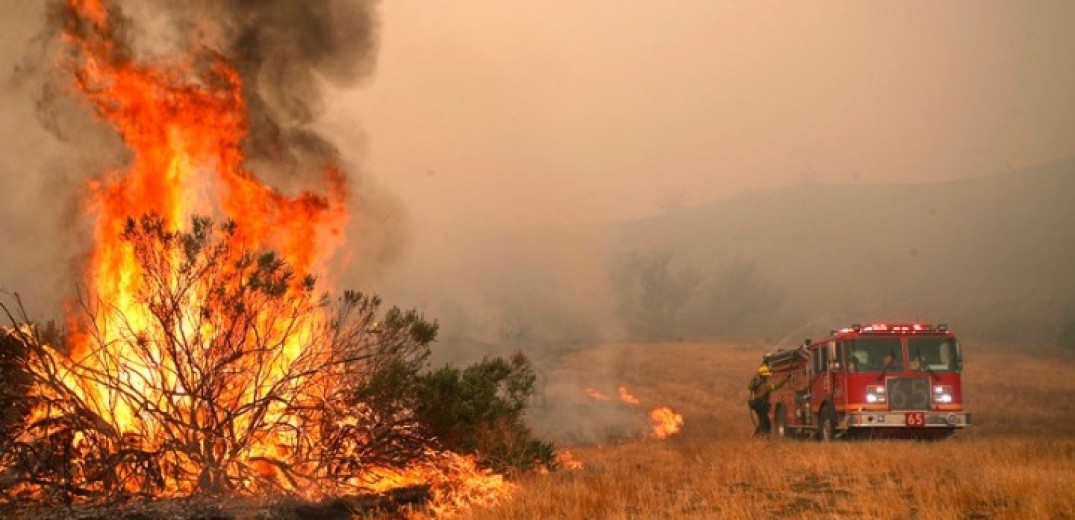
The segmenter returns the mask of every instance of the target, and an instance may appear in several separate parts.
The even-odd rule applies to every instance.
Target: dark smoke
[[[230,0],[224,1],[195,2],[195,7],[180,7],[183,17],[197,22],[206,13],[222,27],[217,50],[232,59],[242,74],[251,130],[245,144],[247,156],[263,165],[289,174],[314,170],[325,163],[338,160],[337,147],[311,127],[325,111],[322,81],[340,87],[351,86],[374,71],[379,30],[373,2],[364,0]],[[159,4],[168,9],[178,2],[166,2]]]
[[[317,131],[316,124],[325,111],[325,86],[348,87],[369,76],[374,69],[378,43],[378,24],[374,2],[366,0],[205,0],[185,2],[162,0],[104,0],[109,12],[109,25],[119,45],[113,58],[146,61],[174,59],[178,55],[195,50],[224,56],[241,74],[250,132],[243,145],[251,172],[289,188],[305,188],[303,177],[318,178],[325,165],[340,161],[338,148],[331,140]],[[86,116],[63,104],[70,104],[67,71],[55,70],[39,98],[40,123],[65,142],[86,132],[69,130],[70,120]],[[54,0],[51,4],[48,24],[52,39],[73,22],[66,0]]]
[[[398,199],[378,188],[374,179],[352,163],[361,158],[363,136],[337,132],[330,139],[320,127],[322,117],[331,105],[330,91],[353,87],[374,72],[380,32],[375,2],[366,0],[102,0],[108,11],[111,30],[118,41],[114,59],[164,63],[193,51],[228,58],[241,73],[250,133],[243,142],[247,170],[284,193],[307,189],[320,192],[325,166],[340,165],[348,175],[352,221],[348,239],[358,245],[348,260],[361,265],[361,283],[374,278],[401,252],[405,214]],[[60,36],[74,22],[66,0],[39,2],[0,0],[0,103],[5,117],[0,126],[0,190],[9,200],[0,207],[0,234],[5,250],[0,267],[0,289],[21,292],[34,314],[58,318],[79,284],[85,255],[90,251],[91,227],[82,202],[88,181],[109,171],[124,171],[132,157],[115,131],[98,117],[74,87],[71,70],[62,66],[72,53]]]

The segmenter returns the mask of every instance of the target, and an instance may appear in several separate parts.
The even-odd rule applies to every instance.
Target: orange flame
[[[114,172],[90,184],[89,209],[96,215],[95,246],[86,275],[91,299],[108,307],[99,311],[92,327],[101,337],[91,343],[121,347],[119,319],[132,331],[146,330],[152,319],[148,310],[137,301],[142,276],[131,246],[120,238],[128,219],[151,213],[160,216],[168,229],[184,229],[194,214],[240,221],[235,240],[248,250],[268,248],[278,251],[301,278],[321,267],[341,243],[347,216],[344,204],[347,196],[344,176],[336,164],[323,165],[327,193],[302,192],[292,198],[262,183],[244,167],[240,145],[247,133],[242,81],[236,69],[221,56],[200,48],[172,62],[161,64],[133,61],[117,49],[107,11],[99,0],[67,0],[78,22],[70,24],[65,36],[77,51],[73,68],[78,87],[100,115],[112,125],[132,152],[131,167],[125,172]],[[125,431],[137,414],[111,389],[81,382],[83,397],[98,402],[119,431]],[[75,333],[73,356],[86,365],[104,365],[106,359],[122,359],[116,352],[93,351],[86,333]],[[130,380],[149,380],[151,368],[134,360],[121,368]],[[299,331],[310,326],[313,317],[299,324]],[[205,288],[195,287],[190,301]],[[84,328],[73,322],[76,331]],[[279,360],[282,367],[290,360]]]
[[[569,470],[580,470],[584,468],[584,464],[573,456],[573,455],[569,450],[561,450],[556,453],[556,462],[561,468]]]
[[[642,402],[638,398],[634,397],[625,386],[621,385],[618,390],[619,397],[622,402],[631,405],[638,405]]]
[[[662,440],[678,433],[684,423],[684,418],[665,405],[652,409],[648,413],[651,429],[644,434],[648,437]],[[641,404],[641,400],[634,396],[625,385],[619,385],[618,390],[618,396],[621,403],[632,406],[637,406]],[[592,387],[588,387],[584,390],[590,398],[599,401],[609,401],[608,397]]]
[[[585,390],[586,394],[592,399],[599,401],[606,401],[610,399],[605,395],[596,389],[588,386]]]
[[[385,491],[400,487],[430,485],[431,499],[425,509],[432,517],[449,518],[470,507],[491,507],[510,497],[515,490],[515,486],[504,480],[503,476],[479,467],[474,457],[450,452],[427,451],[425,460],[402,471],[387,469],[370,471],[371,490]]]
[[[159,366],[166,358],[158,348],[168,343],[142,293],[145,281],[132,244],[121,238],[130,218],[156,214],[167,229],[184,229],[195,214],[236,221],[235,252],[275,249],[301,279],[321,268],[341,242],[346,221],[346,181],[337,164],[323,164],[326,192],[286,195],[265,184],[244,168],[241,144],[248,131],[241,78],[232,64],[216,53],[200,47],[170,62],[152,63],[133,60],[113,36],[109,10],[98,0],[68,0],[69,19],[63,36],[73,49],[71,67],[77,86],[101,118],[115,129],[131,152],[131,166],[126,172],[112,172],[91,183],[87,207],[96,216],[94,249],[86,273],[90,304],[100,302],[89,324],[72,319],[74,368],[69,366],[63,382],[118,433],[136,432],[139,444],[151,447],[159,445],[159,425],[146,420],[124,392],[144,393],[175,387],[176,369]],[[319,317],[315,309],[303,309],[282,352],[255,381],[235,390],[228,402],[265,394],[301,353],[302,338],[308,337]],[[205,301],[208,286],[191,286],[179,306]],[[277,450],[277,439],[263,439],[249,456]],[[149,344],[149,355],[134,355],[126,350],[132,340]],[[180,333],[213,336],[214,330],[191,330],[191,323],[178,323]],[[122,389],[101,382],[101,372],[128,386]],[[162,261],[178,266],[181,259],[165,256]]]
[[[650,411],[649,415],[653,428],[652,434],[655,439],[665,439],[679,432],[684,423],[682,415],[676,413],[671,409],[667,407],[659,407]]]

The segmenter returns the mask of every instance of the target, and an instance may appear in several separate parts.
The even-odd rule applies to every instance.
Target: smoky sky
[[[699,208],[767,190],[824,183],[857,185],[922,184],[990,177],[1075,157],[1075,64],[1069,56],[1075,37],[1068,27],[1075,16],[1072,2],[884,1],[692,0],[658,3],[640,0],[455,1],[393,0],[382,5],[381,49],[377,73],[367,85],[330,98],[325,121],[343,130],[359,119],[369,136],[368,166],[402,197],[414,222],[409,254],[385,280],[403,302],[427,303],[451,333],[451,316],[466,314],[476,322],[494,322],[507,311],[541,323],[530,328],[532,335],[567,329],[553,326],[556,314],[571,309],[592,325],[611,298],[599,288],[609,260],[601,242],[607,222],[646,218],[671,210]],[[753,261],[748,249],[759,237],[749,237],[752,220],[715,220],[698,228],[714,235],[741,229],[745,237],[720,253]],[[698,268],[717,266],[724,258],[707,258]],[[790,278],[797,274],[786,261],[778,263]],[[814,201],[789,199],[789,204],[806,208]],[[708,233],[676,246],[707,242]],[[519,260],[529,248],[542,253]],[[895,276],[887,267],[876,267],[879,274]],[[543,294],[555,304],[539,306]]]
[[[436,235],[491,220],[507,220],[528,225],[552,221],[573,222],[643,217],[676,200],[694,206],[746,192],[813,180],[829,182],[922,182],[982,176],[1043,164],[1075,155],[1075,66],[1068,56],[1075,40],[1068,27],[1075,16],[1075,4],[1065,1],[1016,2],[786,1],[685,0],[657,4],[643,0],[452,1],[397,0],[383,4],[382,44],[377,75],[367,88],[351,91],[337,101],[331,117],[342,121],[359,114],[370,135],[370,166],[408,198]]]

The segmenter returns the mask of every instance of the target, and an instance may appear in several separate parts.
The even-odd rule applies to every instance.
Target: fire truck
[[[857,324],[831,332],[827,337],[806,340],[796,348],[766,354],[763,361],[771,370],[770,382],[788,381],[771,395],[774,433],[779,436],[810,436],[826,441],[839,437],[861,436],[907,438],[944,438],[971,424],[971,416],[963,408],[962,353],[955,335],[943,324],[935,326],[922,323],[874,323],[865,325]]]

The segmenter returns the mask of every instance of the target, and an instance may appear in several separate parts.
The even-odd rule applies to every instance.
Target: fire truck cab
[[[780,436],[810,435],[825,441],[844,436],[863,436],[909,438],[942,438],[970,425],[972,417],[963,408],[962,354],[958,340],[946,325],[875,323],[834,330],[828,337],[807,340],[798,348],[770,353],[762,360],[772,371],[771,382],[788,381],[772,394],[774,432]]]

